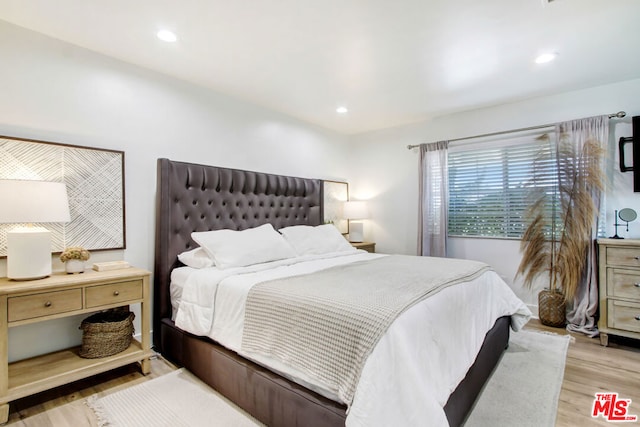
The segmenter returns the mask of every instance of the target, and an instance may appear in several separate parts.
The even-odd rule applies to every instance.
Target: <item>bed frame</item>
[[[293,225],[318,225],[323,223],[322,180],[291,177],[158,159],[156,232],[154,283],[154,308],[153,331],[155,349],[168,359],[184,367],[260,421],[272,427],[304,426],[315,427],[344,426],[347,408],[239,356],[207,338],[196,336],[181,330],[171,321],[170,276],[172,269],[181,265],[177,259],[177,254],[196,247],[190,236],[192,232],[222,229],[244,229],[270,222],[276,229]],[[445,406],[445,412],[451,426],[459,426],[464,422],[484,384],[498,362],[508,343],[510,321],[507,316],[499,319],[487,335],[478,357]]]

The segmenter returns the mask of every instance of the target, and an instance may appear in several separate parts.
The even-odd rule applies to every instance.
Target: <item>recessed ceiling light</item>
[[[558,55],[557,53],[553,52],[551,53],[545,53],[538,56],[535,60],[536,63],[539,64],[547,63],[553,61]]]
[[[345,107],[343,106],[336,108],[336,112],[340,114],[346,114],[348,111],[349,110]]]
[[[176,42],[177,38],[176,34],[168,30],[161,30],[157,32],[157,37],[161,40],[165,41],[166,42]]]

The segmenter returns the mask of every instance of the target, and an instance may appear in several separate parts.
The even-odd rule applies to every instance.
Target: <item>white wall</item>
[[[372,218],[365,223],[365,238],[375,241],[380,252],[416,254],[418,158],[417,150],[408,151],[406,145],[511,129],[624,110],[631,116],[640,114],[640,80],[636,80],[452,115],[412,125],[347,138],[256,106],[54,40],[0,21],[0,135],[4,135],[125,151],[127,250],[121,251],[93,252],[93,261],[124,259],[137,266],[153,270],[156,161],[158,157],[307,177],[348,180],[353,198],[369,199]],[[80,317],[12,328],[9,340],[11,360],[79,343]],[[520,260],[517,241],[474,239],[451,239],[452,255],[486,261],[493,266],[527,302],[534,303],[533,296],[538,292],[523,292],[512,277]],[[630,206],[640,212],[640,194],[631,193],[631,175],[613,171],[609,192],[607,224],[612,224],[613,209]],[[628,119],[616,127],[618,133],[612,143],[612,155],[619,135],[630,136],[631,128]],[[640,220],[632,225],[627,237],[640,237]],[[0,276],[6,275],[6,262],[0,259]],[[62,269],[61,264],[54,259],[54,269]]]
[[[346,137],[301,122],[283,115],[137,67],[126,64],[0,21],[0,135],[11,136],[125,151],[126,211],[127,250],[93,253],[92,261],[124,259],[137,266],[153,271],[156,177],[156,158],[163,157],[185,161],[297,176],[341,180],[346,178]],[[79,341],[80,333],[77,329],[80,317],[14,328],[10,332],[10,361],[48,350],[66,347]],[[6,276],[6,261],[0,261],[0,276]],[[60,262],[54,259],[54,269],[62,269]]]
[[[379,252],[415,254],[417,250],[418,196],[418,149],[408,151],[406,145],[470,136],[616,112],[622,109],[628,113],[625,120],[611,120],[612,132],[609,147],[609,179],[607,191],[607,235],[613,235],[613,210],[629,206],[640,213],[640,193],[632,193],[632,173],[620,173],[618,168],[617,143],[620,136],[631,136],[631,116],[640,114],[640,79],[608,85],[454,114],[411,125],[364,134],[352,137],[350,147],[350,189],[354,195],[370,200],[371,216],[365,226],[365,239],[375,241]],[[490,239],[450,238],[450,256],[480,260],[491,264],[521,298],[530,305],[537,305],[537,290],[523,289],[519,281],[513,281],[520,260],[519,241]],[[630,224],[630,232],[618,232],[623,237],[640,237],[640,220]]]

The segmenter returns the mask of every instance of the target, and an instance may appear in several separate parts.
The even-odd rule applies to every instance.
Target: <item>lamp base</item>
[[[29,280],[40,279],[48,276],[52,273],[51,250],[51,233],[47,230],[41,227],[27,227],[12,230],[7,232],[7,278],[15,280]]]
[[[350,221],[349,226],[349,241],[351,242],[358,243],[363,242],[363,223],[361,222],[356,222]]]

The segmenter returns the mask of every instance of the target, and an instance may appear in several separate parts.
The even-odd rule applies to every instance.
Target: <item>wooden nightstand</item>
[[[150,347],[150,315],[149,272],[135,267],[99,272],[88,270],[81,274],[71,275],[64,273],[56,273],[45,279],[29,281],[13,281],[0,277],[0,424],[8,420],[9,402],[36,393],[135,362],[140,362],[142,373],[146,375],[150,370],[149,358],[152,354]],[[141,304],[141,342],[134,340],[128,349],[115,355],[96,359],[84,359],[78,356],[79,347],[72,348],[15,362],[8,364],[8,328],[16,326],[97,311],[137,303]]]
[[[358,249],[361,249],[367,251],[371,253],[375,253],[375,243],[371,242],[350,242],[351,245]]]
[[[600,334],[600,343],[604,346],[608,346],[608,335],[612,334],[631,338],[640,339],[640,240],[622,239],[598,239],[599,257],[599,304],[600,316],[598,326]]]

